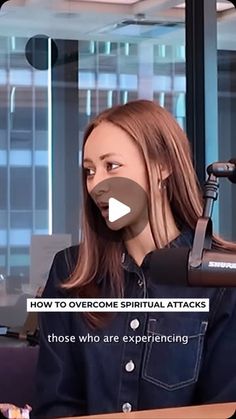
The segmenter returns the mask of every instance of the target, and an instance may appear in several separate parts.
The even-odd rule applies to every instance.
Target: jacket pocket
[[[142,373],[142,378],[148,381],[167,390],[174,390],[185,387],[196,382],[198,378],[203,349],[204,337],[207,327],[208,322],[195,319],[180,317],[171,317],[157,319],[149,318],[148,325],[148,333],[149,339],[145,349]]]

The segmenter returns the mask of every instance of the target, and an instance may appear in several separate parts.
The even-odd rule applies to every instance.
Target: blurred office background
[[[138,98],[154,99],[167,108],[187,132],[192,143],[194,163],[201,183],[205,180],[205,166],[216,160],[227,161],[236,155],[235,127],[236,91],[236,12],[233,2],[208,0],[189,0],[185,3],[177,0],[96,0],[10,0],[3,3],[0,12],[0,324],[21,326],[26,317],[24,296],[32,293],[30,283],[34,274],[30,268],[32,236],[69,235],[72,244],[79,241],[80,183],[81,144],[84,130],[90,119],[103,109]],[[236,201],[236,186],[224,179],[220,183],[220,196],[214,212],[214,230],[228,239],[236,240],[236,226],[234,212]]]

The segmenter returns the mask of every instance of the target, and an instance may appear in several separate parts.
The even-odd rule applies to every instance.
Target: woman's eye
[[[107,163],[107,170],[109,171],[114,170],[120,167],[121,165],[117,163]]]
[[[84,168],[84,172],[85,170],[86,177],[90,177],[94,175],[95,174],[95,170],[90,168]]]

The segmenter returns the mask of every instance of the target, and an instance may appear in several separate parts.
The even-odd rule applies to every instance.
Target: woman
[[[235,291],[230,289],[194,288],[158,284],[158,271],[155,278],[150,277],[149,267],[152,251],[163,247],[191,246],[196,222],[202,211],[202,198],[191,161],[189,144],[185,135],[177,123],[167,111],[151,101],[139,100],[103,111],[89,126],[84,136],[83,153],[83,178],[84,200],[81,244],[61,252],[55,256],[43,297],[59,297],[192,298],[210,298],[210,312],[173,313],[169,312],[111,313],[43,313],[40,319],[41,341],[38,371],[38,402],[37,417],[47,417],[85,415],[229,401],[236,400],[236,336]],[[147,197],[135,212],[118,224],[109,222],[107,199],[115,179],[130,181],[142,189]],[[89,341],[82,343],[50,343],[47,336],[52,334],[59,335],[90,336]],[[214,238],[214,247],[236,252],[236,245]],[[159,342],[134,342],[134,336],[160,336]],[[104,336],[119,336],[118,341],[104,342]],[[99,336],[99,342],[93,342],[91,336]]]

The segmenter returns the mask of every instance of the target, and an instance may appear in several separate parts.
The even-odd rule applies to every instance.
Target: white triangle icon
[[[113,222],[121,218],[131,212],[131,208],[125,204],[118,200],[114,198],[109,198],[108,202],[109,206],[108,211],[108,218],[110,222]]]

